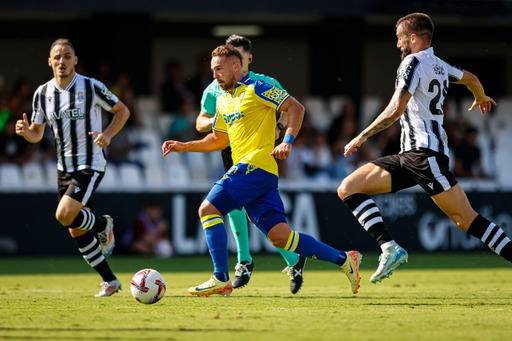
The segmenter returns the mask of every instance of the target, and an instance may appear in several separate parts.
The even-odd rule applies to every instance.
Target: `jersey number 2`
[[[428,89],[429,93],[435,93],[434,98],[430,102],[429,109],[433,115],[442,115],[443,113],[442,107],[443,103],[448,91],[448,84],[446,80],[443,81],[443,85],[442,88],[438,79],[433,79],[430,83]]]

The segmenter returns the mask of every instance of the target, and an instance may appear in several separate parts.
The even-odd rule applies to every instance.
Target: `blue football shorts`
[[[244,207],[251,221],[261,230],[266,234],[273,227],[279,223],[287,222],[283,204],[278,191],[278,177],[275,175],[249,164],[240,163],[231,167],[220,180],[216,182],[208,194],[206,199],[212,204],[224,215],[236,209],[240,210]]]

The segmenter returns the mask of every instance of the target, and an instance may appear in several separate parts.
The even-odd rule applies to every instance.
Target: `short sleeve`
[[[445,65],[448,72],[449,80],[451,82],[456,82],[462,79],[463,75],[463,70],[457,67],[451,65],[445,62]]]
[[[276,110],[278,110],[285,101],[290,96],[286,90],[280,89],[274,85],[272,85],[262,81],[256,81],[254,84],[254,91],[256,96],[263,104]]]
[[[91,79],[93,86],[94,92],[94,96],[97,100],[97,102],[104,110],[111,111],[113,106],[120,100],[103,84],[103,83],[95,79]]]
[[[213,122],[212,127],[213,130],[225,133],[227,133],[227,126],[221,114],[217,113],[214,118]]]
[[[42,124],[46,123],[45,102],[45,98],[46,86],[42,86],[44,87],[39,87],[33,95],[32,108],[31,123],[38,124]]]
[[[216,107],[217,93],[213,90],[215,81],[214,81],[203,91],[201,101],[201,112],[204,112],[210,115],[210,116],[214,116],[216,112]]]
[[[419,83],[419,61],[416,57],[412,56],[412,57],[404,59],[399,68],[397,74],[397,84],[396,88],[402,88],[406,90],[413,95]]]

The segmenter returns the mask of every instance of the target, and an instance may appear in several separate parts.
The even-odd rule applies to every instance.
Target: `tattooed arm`
[[[365,129],[357,136],[345,146],[344,156],[348,156],[356,152],[361,145],[370,137],[392,125],[404,112],[411,95],[408,91],[403,88],[397,88],[389,103],[379,116]]]

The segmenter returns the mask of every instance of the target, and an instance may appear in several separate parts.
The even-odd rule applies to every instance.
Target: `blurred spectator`
[[[188,101],[188,102],[192,103],[193,97],[191,93],[187,88],[182,77],[182,64],[176,61],[170,61],[166,64],[165,71],[165,79],[161,86],[161,108],[164,112],[173,114],[178,112],[183,103]]]
[[[143,163],[139,160],[133,158],[132,153],[145,146],[138,141],[138,136],[134,134],[128,129],[123,129],[112,139],[107,151],[107,160],[111,163],[117,166],[124,164],[133,164],[137,166],[142,170],[144,169]]]
[[[13,87],[12,94],[10,102],[10,107],[14,115],[17,119],[21,118],[22,113],[26,113],[30,116],[32,112],[32,101],[33,91],[32,87],[25,78],[21,78],[16,81]]]
[[[133,128],[141,128],[142,126],[139,113],[136,109],[135,92],[131,84],[130,76],[125,72],[121,72],[117,78],[116,81],[112,87],[112,92],[127,106],[130,111],[130,118],[126,123],[126,127]]]
[[[99,65],[98,66],[98,72],[97,79],[103,83],[107,88],[111,88],[112,84],[112,69],[111,64],[105,61],[101,61]]]
[[[186,84],[188,88],[191,92],[194,97],[194,103],[200,103],[202,96],[203,90],[212,82],[213,78],[211,69],[210,65],[210,61],[211,57],[207,54],[199,57],[197,61],[197,68],[196,73],[193,77],[188,80]]]
[[[30,160],[32,155],[34,151],[34,146],[29,143],[24,139],[16,135],[15,130],[15,126],[16,120],[12,119],[7,122],[4,131],[0,136],[0,162],[21,164]]]
[[[173,117],[166,136],[170,139],[184,141],[189,141],[199,136],[195,128],[196,111],[192,103],[185,99],[180,105],[179,109]]]
[[[388,155],[399,154],[400,150],[401,127],[399,121],[393,123],[389,128],[381,132],[377,137],[377,145],[381,152],[379,153],[383,156]]]
[[[169,226],[167,222],[163,217],[160,205],[156,202],[148,202],[138,216],[134,223],[133,228],[127,231],[123,239],[123,243],[128,249],[131,252],[143,254],[148,256],[169,257],[173,255],[173,249],[169,239]]]
[[[347,100],[343,105],[339,113],[335,116],[330,125],[328,130],[327,137],[327,141],[332,150],[339,138],[350,139],[356,134],[357,124],[355,116],[355,105],[351,100]]]
[[[480,178],[484,177],[481,165],[481,151],[477,144],[478,134],[478,130],[472,126],[468,126],[465,130],[463,139],[459,145],[454,149],[455,159],[455,167],[454,172],[456,177],[469,177]]]

